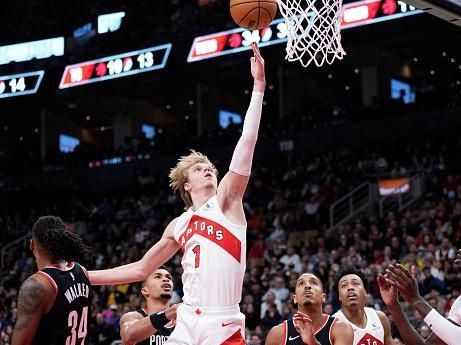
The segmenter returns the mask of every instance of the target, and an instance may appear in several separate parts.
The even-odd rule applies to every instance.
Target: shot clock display
[[[94,60],[66,66],[59,87],[61,89],[122,77],[164,68],[170,53],[172,44],[167,44],[140,50]]]
[[[6,98],[10,97],[19,96],[36,93],[39,87],[44,74],[43,70],[31,72],[18,74],[6,76],[0,76],[0,98]]]
[[[192,62],[224,55],[236,53],[251,49],[250,44],[255,41],[258,42],[260,47],[286,42],[288,33],[286,24],[283,19],[276,19],[268,26],[260,30],[250,31],[242,28],[238,28],[230,30],[197,37],[194,40],[187,61]],[[342,30],[351,28],[390,20],[423,12],[399,0],[362,0],[354,2],[342,4],[341,27]],[[311,19],[315,18],[315,12],[312,12],[308,15]]]

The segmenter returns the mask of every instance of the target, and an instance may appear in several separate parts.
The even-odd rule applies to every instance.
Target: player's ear
[[[144,297],[149,297],[149,292],[148,288],[144,286],[143,288],[142,286],[141,292]]]
[[[293,294],[293,302],[294,304],[298,304],[296,296],[296,294]]]
[[[191,186],[189,182],[185,182],[184,185],[184,189],[186,192],[190,192]]]
[[[326,294],[324,293],[322,293],[322,305],[326,304]]]
[[[32,251],[34,251],[35,243],[34,245],[34,240],[32,239],[30,239],[29,244],[29,249]]]

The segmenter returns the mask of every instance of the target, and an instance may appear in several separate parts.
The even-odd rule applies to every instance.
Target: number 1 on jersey
[[[200,245],[195,246],[192,250],[194,252],[195,256],[195,268],[198,268],[200,264]]]

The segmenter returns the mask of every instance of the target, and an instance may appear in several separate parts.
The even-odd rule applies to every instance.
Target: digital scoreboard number
[[[99,59],[66,66],[59,87],[61,89],[117,78],[123,77],[136,74],[164,68],[168,59],[173,44],[166,44],[158,46]]]
[[[18,74],[6,76],[0,76],[0,98],[6,98],[10,97],[19,96],[36,93],[39,87],[41,82],[44,75],[44,70]]]
[[[286,42],[288,33],[286,24],[283,19],[276,19],[268,26],[260,30],[251,31],[240,28],[229,30],[195,38],[190,51],[187,61],[192,62],[229,54],[237,53],[245,50],[249,50],[252,42],[258,42],[261,47]],[[343,4],[341,18],[341,30],[394,19],[415,14],[422,13],[422,11],[399,0],[362,0],[360,1]],[[315,13],[312,12],[307,15],[311,19],[315,18]]]

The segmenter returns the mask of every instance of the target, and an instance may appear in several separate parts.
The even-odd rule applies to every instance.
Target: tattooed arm
[[[50,302],[54,303],[55,293],[49,282],[45,280],[42,276],[35,274],[24,281],[20,289],[18,297],[18,314],[17,319],[13,333],[12,341],[12,345],[28,345],[32,342],[43,314],[50,310],[52,305]]]

